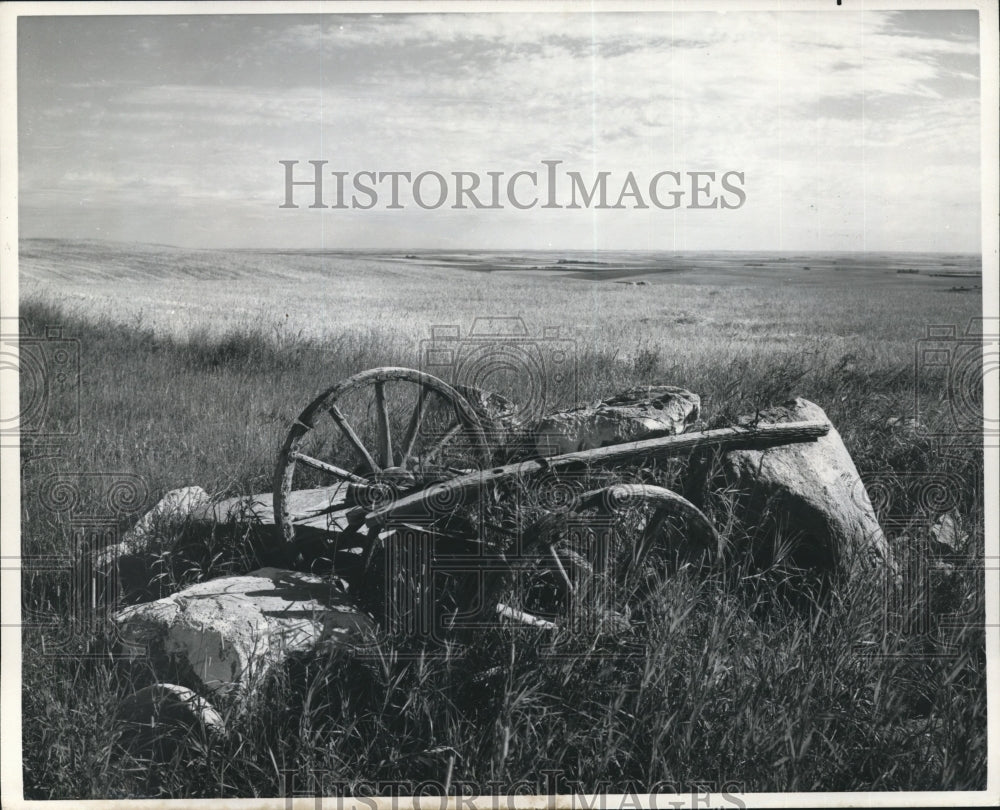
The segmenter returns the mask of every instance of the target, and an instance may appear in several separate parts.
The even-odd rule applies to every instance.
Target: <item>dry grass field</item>
[[[23,607],[39,620],[24,632],[24,770],[31,798],[280,796],[288,776],[327,794],[377,782],[443,780],[502,791],[521,780],[546,791],[545,771],[557,773],[557,789],[623,792],[639,784],[730,786],[730,791],[975,789],[985,786],[985,662],[982,595],[983,514],[982,453],[963,434],[951,407],[949,369],[922,367],[917,349],[932,325],[952,324],[960,334],[982,308],[978,257],[937,255],[619,254],[416,254],[195,251],[159,246],[26,239],[21,245],[20,296],[23,324],[36,338],[55,325],[80,348],[79,402],[54,403],[39,424],[67,437],[53,443],[27,439],[22,450],[22,554],[72,557],[75,520],[115,477],[141,481],[146,496],[110,517],[113,532],[123,531],[166,491],[193,483],[222,495],[268,491],[276,452],[290,421],[317,392],[354,372],[380,365],[420,366],[422,344],[435,326],[456,325],[464,337],[477,317],[520,317],[538,341],[549,326],[575,345],[575,374],[546,388],[547,407],[596,398],[645,382],[679,385],[701,394],[705,418],[720,422],[796,394],[819,403],[837,426],[864,477],[892,493],[890,542],[933,562],[931,577],[913,573],[907,604],[887,599],[879,577],[813,611],[767,599],[742,572],[664,583],[661,618],[647,627],[646,654],[608,666],[614,640],[590,639],[571,660],[551,660],[499,629],[479,645],[430,662],[386,658],[379,666],[339,656],[303,661],[278,674],[263,705],[233,725],[223,744],[192,738],[154,765],[124,747],[110,707],[150,676],[99,656],[107,631],[76,620],[68,607],[69,567],[24,565]],[[948,561],[931,542],[935,512],[909,486],[914,479],[951,485],[949,507],[964,540]],[[73,510],[54,508],[41,490],[54,477],[72,481],[82,495]],[[471,676],[495,664],[503,676],[485,684]],[[882,639],[876,655],[858,652],[873,632]],[[920,634],[911,631],[916,613],[929,618]],[[216,574],[209,560],[192,578]]]
[[[638,253],[601,254],[599,264],[588,254],[398,254],[187,250],[154,246],[27,240],[21,247],[21,298],[49,295],[66,309],[90,317],[103,316],[182,337],[204,329],[216,334],[230,328],[272,328],[278,335],[321,338],[348,333],[371,333],[404,346],[427,337],[431,324],[463,324],[483,315],[520,315],[530,327],[557,326],[587,349],[632,354],[644,347],[658,347],[685,357],[707,352],[713,360],[732,355],[737,344],[786,351],[808,350],[820,344],[845,352],[878,343],[911,342],[923,323],[951,322],[978,311],[978,257],[911,254],[702,254],[663,256]]]

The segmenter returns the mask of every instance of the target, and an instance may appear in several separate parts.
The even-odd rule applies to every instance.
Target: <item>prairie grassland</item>
[[[626,360],[646,348],[693,361],[828,348],[832,352],[869,350],[909,352],[926,323],[952,323],[977,312],[976,295],[948,294],[954,279],[898,274],[893,268],[917,263],[888,256],[866,265],[821,255],[801,258],[794,264],[780,257],[751,254],[707,261],[690,260],[690,270],[639,273],[627,277],[647,282],[642,286],[628,286],[595,274],[594,279],[543,271],[467,272],[434,260],[412,262],[391,254],[342,254],[188,251],[178,249],[30,240],[21,258],[21,298],[43,295],[59,301],[69,313],[107,317],[178,337],[252,327],[287,339],[336,337],[348,333],[391,345],[394,353],[417,352],[418,341],[429,338],[432,325],[457,324],[466,330],[477,316],[521,316],[533,334],[553,325],[585,350],[616,353]]]
[[[663,583],[660,614],[643,629],[643,655],[622,657],[612,634],[577,641],[576,656],[548,659],[539,644],[501,627],[443,658],[406,659],[387,649],[382,660],[356,660],[337,652],[296,661],[276,675],[266,698],[219,743],[195,734],[153,763],[126,748],[111,708],[151,675],[99,656],[107,630],[80,625],[67,604],[70,569],[24,569],[24,610],[55,621],[24,632],[24,767],[26,789],[33,798],[276,796],[293,783],[331,794],[374,782],[438,780],[494,793],[523,780],[546,791],[545,771],[558,772],[556,789],[621,792],[657,781],[685,792],[698,782],[751,791],[813,790],[976,789],[985,785],[985,656],[982,625],[983,492],[981,452],[970,446],[943,452],[932,436],[957,430],[949,405],[947,369],[927,370],[915,363],[917,342],[932,324],[964,325],[982,309],[979,294],[950,293],[947,281],[895,274],[892,265],[802,277],[782,267],[643,277],[644,287],[527,271],[478,273],[369,255],[326,256],[231,253],[43,240],[21,246],[21,315],[34,336],[57,324],[81,351],[79,432],[70,409],[45,413],[45,427],[75,433],[55,446],[26,442],[22,454],[22,554],[71,556],[78,516],[100,507],[108,480],[141,480],[146,496],[109,517],[121,532],[167,490],[195,483],[221,495],[268,491],[277,448],[291,420],[318,391],[357,371],[380,365],[418,366],[420,345],[435,324],[457,324],[464,335],[476,316],[520,316],[534,335],[549,325],[576,342],[576,375],[546,392],[553,407],[655,381],[683,386],[702,395],[705,417],[718,423],[795,394],[819,403],[838,427],[859,468],[892,495],[890,539],[897,549],[918,552],[932,565],[912,574],[904,604],[888,598],[878,575],[808,611],[768,597],[757,573],[735,566],[706,578],[680,578]],[[937,511],[908,485],[915,477],[963,484],[947,493],[961,542],[945,560],[930,531]],[[54,479],[70,481],[80,494],[71,508],[53,503],[43,489]],[[908,424],[917,400],[926,404],[920,426]],[[192,577],[217,574],[210,559]]]

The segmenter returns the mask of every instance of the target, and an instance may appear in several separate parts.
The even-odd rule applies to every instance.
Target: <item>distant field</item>
[[[80,533],[72,515],[106,507],[103,482],[140,481],[147,497],[112,516],[120,534],[169,489],[196,484],[219,496],[269,491],[277,449],[296,415],[318,391],[362,369],[380,365],[421,365],[420,347],[435,325],[458,325],[463,339],[478,316],[517,316],[540,342],[547,326],[575,343],[576,373],[552,387],[548,405],[564,405],[659,381],[701,394],[705,418],[717,424],[796,394],[819,403],[837,427],[866,482],[879,481],[888,539],[896,551],[929,560],[932,569],[905,568],[904,600],[888,599],[881,571],[861,580],[815,614],[770,599],[766,577],[733,565],[717,576],[661,581],[662,616],[641,628],[646,653],[608,666],[614,637],[583,638],[572,660],[548,659],[501,627],[487,632],[475,647],[427,664],[387,656],[378,667],[339,656],[311,658],[278,673],[265,700],[217,744],[190,737],[167,760],[154,763],[121,746],[121,727],[110,710],[151,677],[144,668],[125,670],[106,656],[85,657],[109,642],[102,627],[81,626],[66,597],[73,584],[69,568],[23,566],[22,599],[26,614],[55,620],[23,631],[24,780],[29,798],[278,796],[292,782],[330,793],[365,782],[400,780],[410,791],[428,777],[500,787],[535,784],[548,772],[583,791],[625,792],[650,783],[734,785],[745,791],[983,789],[986,771],[982,452],[969,442],[943,453],[934,436],[962,429],[950,406],[949,369],[920,367],[917,347],[931,325],[953,324],[959,333],[982,309],[978,257],[913,255],[653,254],[397,254],[187,250],[157,246],[31,239],[21,243],[20,302],[25,327],[38,337],[55,325],[80,348],[80,398],[53,399],[41,420],[64,440],[22,444],[22,552],[26,560],[65,559]],[[931,488],[943,492],[959,540],[946,562],[931,529],[941,510]],[[184,573],[187,582],[219,575],[210,542],[203,563]],[[71,507],[44,494],[51,481],[65,482],[80,491]]]
[[[645,350],[665,351],[679,360],[817,349],[843,353],[878,347],[879,351],[907,354],[929,324],[963,323],[981,311],[981,279],[939,273],[980,273],[979,256],[940,254],[830,254],[698,253],[692,254],[600,253],[348,253],[188,250],[172,247],[28,239],[21,244],[20,273],[21,297],[58,301],[67,311],[182,336],[195,330],[217,334],[251,325],[282,335],[322,338],[351,331],[370,334],[404,352],[429,336],[433,325],[455,324],[465,333],[478,316],[521,316],[532,335],[552,326],[587,350],[612,351],[627,359]]]

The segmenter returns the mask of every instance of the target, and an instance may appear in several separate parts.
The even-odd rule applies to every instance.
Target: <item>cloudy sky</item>
[[[20,235],[98,238],[209,247],[360,247],[979,251],[980,241],[979,56],[977,12],[856,12],[835,9],[820,12],[326,15],[54,17],[20,18],[18,37]],[[660,171],[741,171],[747,200],[739,210],[422,210],[413,205],[391,210],[284,209],[284,161],[328,160],[327,170],[472,172],[537,170],[546,158],[588,178],[609,170],[614,193],[629,170],[646,179]]]

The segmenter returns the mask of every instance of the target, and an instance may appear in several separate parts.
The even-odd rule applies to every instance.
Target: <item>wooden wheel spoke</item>
[[[385,395],[385,383],[377,380],[374,385],[377,416],[377,437],[379,460],[383,469],[394,466],[391,434],[387,401]]]
[[[328,408],[328,412],[338,426],[361,457],[372,473],[377,473],[381,471],[380,467],[362,442],[335,403]]]
[[[553,544],[549,544],[548,549],[559,573],[567,588],[570,595],[575,595],[576,591],[574,585],[560,559],[557,550]]]
[[[301,463],[310,468],[328,473],[339,478],[349,481],[363,484],[367,483],[365,479],[351,472],[336,466],[299,452],[292,452],[288,456],[294,460]]]
[[[422,388],[418,393],[417,403],[411,416],[401,451],[402,455],[400,462],[400,466],[405,467],[413,451],[414,445],[425,415],[429,396]]]

